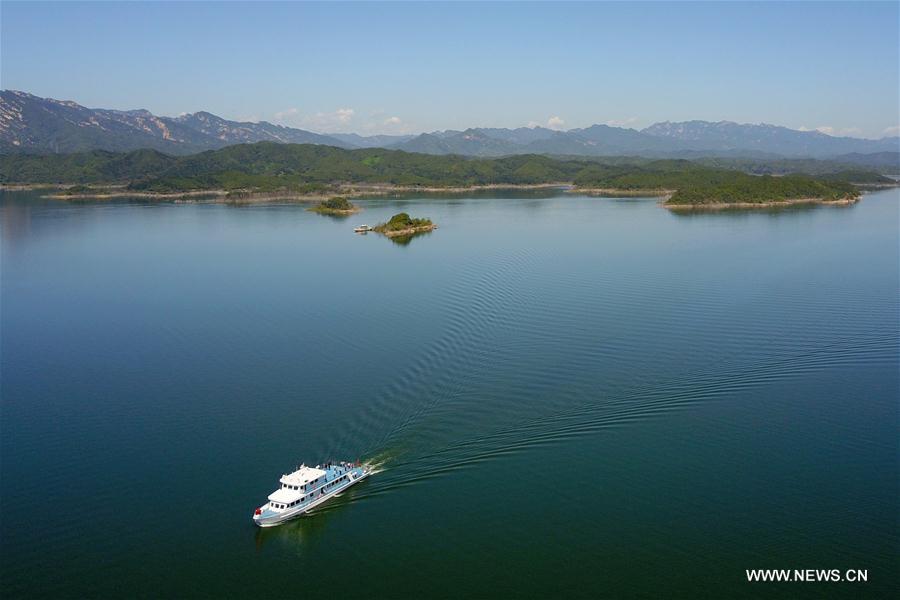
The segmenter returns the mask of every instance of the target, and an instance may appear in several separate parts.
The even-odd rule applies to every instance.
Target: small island
[[[308,210],[322,214],[343,216],[353,214],[361,210],[344,197],[334,197],[323,201]]]
[[[805,204],[849,205],[858,202],[861,192],[851,184],[840,180],[818,179],[796,174],[777,176],[764,175],[756,176],[738,173],[725,180],[717,182],[682,186],[663,203],[665,207],[674,210],[684,210],[734,208],[746,209],[759,208],[773,208]]]
[[[386,223],[382,223],[374,227],[373,230],[390,238],[409,237],[421,233],[432,231],[438,227],[429,219],[425,218],[412,218],[406,213],[400,213],[395,215]]]

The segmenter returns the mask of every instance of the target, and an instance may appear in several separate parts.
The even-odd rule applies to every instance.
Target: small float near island
[[[262,527],[272,527],[302,515],[370,475],[372,470],[360,463],[338,462],[331,462],[313,467],[301,465],[291,473],[283,475],[280,479],[280,488],[268,496],[268,502],[255,509],[252,519],[255,525]]]
[[[358,226],[354,228],[354,232],[357,233],[366,233],[372,230],[372,229],[373,228],[366,224],[363,224]]]

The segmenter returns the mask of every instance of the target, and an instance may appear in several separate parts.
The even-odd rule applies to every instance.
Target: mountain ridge
[[[0,92],[0,153],[63,153],[90,150],[126,151],[147,148],[175,155],[191,154],[238,144],[268,141],[283,143],[316,144],[346,148],[387,148],[427,154],[457,154],[476,157],[494,157],[523,154],[539,154],[561,156],[606,156],[629,155],[662,158],[698,156],[762,157],[766,156],[828,158],[843,155],[864,155],[900,152],[900,138],[869,139],[831,136],[818,131],[802,131],[771,124],[742,124],[730,121],[662,121],[639,130],[600,124],[563,131],[541,127],[498,128],[484,127],[429,132],[416,135],[384,135],[364,136],[354,133],[322,134],[263,121],[251,122],[232,121],[204,111],[172,117],[157,116],[145,109],[119,110],[85,107],[72,101],[43,98],[22,91],[4,90]]]
[[[265,121],[254,123],[227,120],[205,111],[173,117],[157,116],[145,109],[123,110],[88,108],[71,101],[42,98],[21,91],[3,90],[0,94],[0,152],[64,153],[91,150],[126,151],[147,148],[178,155],[191,154],[235,144],[263,141],[322,144],[345,148],[354,147],[329,136],[273,124]]]

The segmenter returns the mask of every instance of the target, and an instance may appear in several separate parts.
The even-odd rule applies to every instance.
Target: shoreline
[[[306,203],[320,202],[329,199],[333,194],[309,194],[286,192],[240,192],[214,189],[182,192],[146,192],[122,190],[97,193],[83,193],[71,194],[59,193],[41,195],[42,198],[58,200],[107,200],[121,198],[138,198],[152,200],[190,201],[194,199],[199,200],[208,200],[214,203],[246,203],[288,200]]]
[[[393,184],[336,184],[333,189],[316,192],[293,192],[289,191],[265,192],[242,190],[209,189],[172,192],[161,192],[128,190],[124,184],[120,185],[112,184],[95,187],[96,191],[72,193],[51,193],[42,195],[42,198],[61,200],[98,200],[120,198],[138,198],[168,200],[183,198],[199,198],[206,197],[214,201],[239,202],[247,202],[277,200],[288,200],[302,202],[313,202],[325,200],[337,194],[357,199],[369,196],[381,196],[395,194],[424,193],[460,193],[490,190],[533,190],[558,188],[567,191],[573,189],[573,184],[564,182],[539,184],[482,184],[466,186],[408,186]],[[63,191],[82,184],[0,184],[0,190],[10,191],[57,190]]]
[[[372,229],[377,233],[379,233],[389,238],[407,236],[409,236],[420,233],[430,232],[438,228],[436,224],[431,224],[429,225],[409,228],[400,230],[386,231],[380,231],[377,229]]]
[[[861,197],[828,200],[817,198],[801,198],[753,203],[751,202],[729,203],[718,202],[712,203],[672,204],[661,202],[662,206],[670,210],[717,210],[740,209],[769,208],[780,208],[793,206],[814,205],[843,206],[849,206],[859,202]]]
[[[677,190],[659,189],[633,189],[611,188],[580,188],[574,187],[566,191],[567,193],[580,194],[591,196],[621,197],[661,198],[667,201]]]
[[[815,198],[802,198],[760,202],[668,204],[675,190],[657,189],[579,188],[570,183],[558,182],[542,184],[489,184],[445,187],[427,186],[408,186],[392,184],[336,184],[333,189],[313,192],[261,192],[219,189],[196,190],[177,192],[146,192],[126,189],[125,185],[111,184],[97,187],[89,193],[54,193],[42,194],[40,198],[68,201],[131,198],[180,202],[206,202],[221,204],[244,204],[282,201],[302,203],[322,202],[338,194],[352,199],[399,194],[421,193],[426,194],[461,193],[488,190],[525,190],[558,189],[563,194],[578,194],[616,198],[656,198],[661,206],[675,211],[772,208],[814,204],[838,206],[852,205],[860,201],[861,197],[830,200]],[[0,191],[66,190],[77,184],[0,184]],[[900,186],[900,184],[880,184],[873,186],[858,185],[862,196],[867,192]],[[361,211],[360,206],[348,211],[320,211],[310,207],[310,211],[339,216],[348,216]]]
[[[309,208],[307,210],[318,214],[334,216],[347,216],[361,212],[362,208],[354,206],[352,209],[325,209],[317,206]]]
[[[408,186],[393,184],[357,184],[350,186],[355,191],[361,194],[367,194],[380,195],[394,193],[413,193],[417,192],[428,193],[461,193],[474,191],[495,190],[531,190],[560,188],[565,189],[574,187],[572,183],[562,182],[554,183],[532,184],[478,184],[467,186],[450,186],[446,187],[434,186]]]

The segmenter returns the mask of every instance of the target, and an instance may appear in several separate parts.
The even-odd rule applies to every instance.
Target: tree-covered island
[[[389,221],[375,226],[373,230],[386,236],[391,238],[398,237],[405,237],[432,231],[437,227],[430,219],[424,218],[413,218],[406,213],[399,213],[392,216]]]
[[[68,189],[55,197],[78,198],[123,196],[172,197],[207,195],[240,200],[291,198],[307,201],[324,201],[320,210],[349,210],[328,204],[332,196],[353,197],[409,191],[465,191],[482,188],[570,186],[573,193],[664,197],[666,207],[767,206],[799,202],[852,203],[859,198],[859,185],[896,185],[895,181],[880,174],[818,160],[808,169],[816,174],[785,172],[788,167],[807,165],[775,161],[766,174],[759,174],[760,161],[753,163],[751,172],[711,165],[703,160],[657,160],[634,157],[569,158],[538,155],[518,155],[500,158],[474,158],[455,155],[432,155],[374,148],[351,150],[319,145],[263,142],[233,146],[186,156],[170,156],[150,149],[127,152],[94,151],[70,154],[37,155],[21,154],[0,155],[0,185],[51,184]]]
[[[308,210],[315,212],[328,215],[336,215],[340,216],[353,214],[361,210],[353,204],[345,197],[338,196],[322,201]]]

